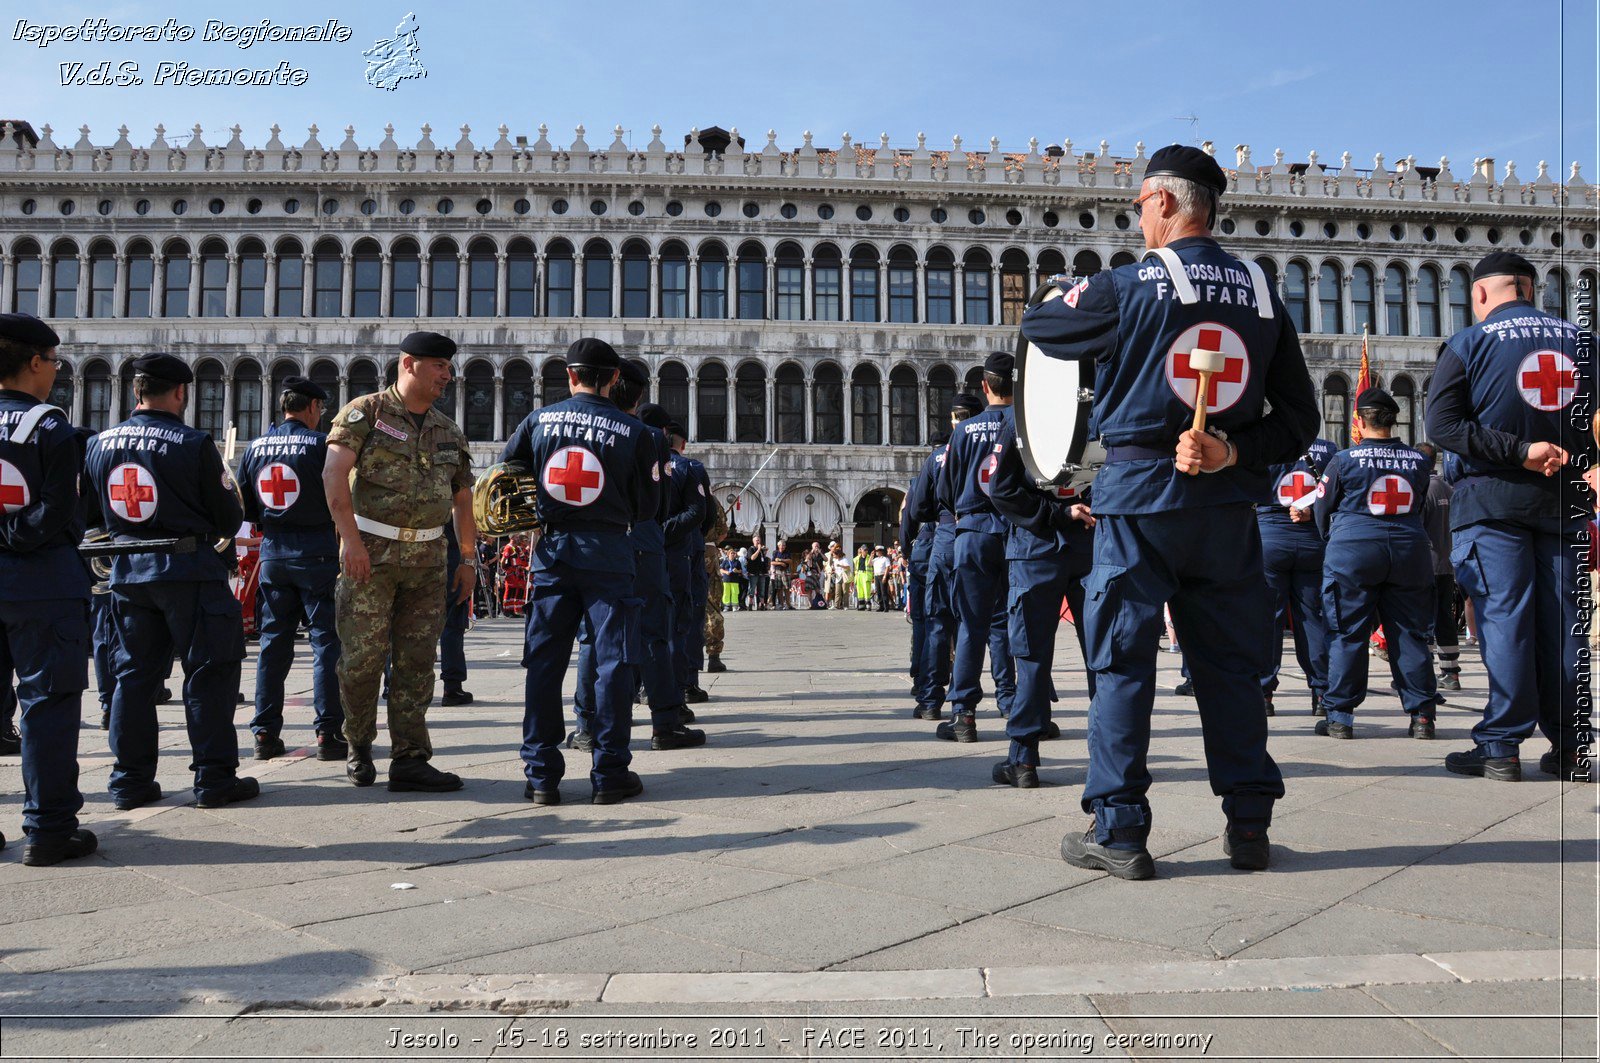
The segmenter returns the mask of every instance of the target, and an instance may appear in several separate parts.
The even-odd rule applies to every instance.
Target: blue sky
[[[70,145],[84,123],[102,145],[126,122],[135,144],[147,144],[157,120],[173,135],[201,123],[208,143],[226,142],[228,126],[241,124],[246,145],[261,145],[275,121],[295,145],[313,121],[330,147],[350,124],[363,147],[376,144],[391,121],[403,146],[429,121],[436,143],[453,144],[466,123],[476,143],[492,142],[501,122],[532,139],[543,121],[561,146],[581,121],[593,146],[607,145],[617,124],[641,147],[658,121],[671,145],[696,125],[735,126],[759,147],[769,126],[784,148],[797,146],[805,129],[828,147],[847,131],[858,142],[912,145],[919,130],[939,149],[958,133],[970,149],[998,136],[1005,151],[1070,139],[1083,151],[1107,138],[1116,154],[1131,152],[1134,143],[1213,140],[1229,165],[1235,143],[1250,143],[1257,163],[1270,163],[1275,147],[1297,162],[1312,148],[1331,165],[1348,149],[1359,167],[1413,153],[1428,166],[1446,154],[1460,176],[1476,155],[1517,160],[1521,179],[1532,181],[1541,158],[1561,180],[1574,159],[1597,181],[1597,4],[1583,0],[1563,0],[1527,0],[1517,18],[1505,3],[1302,2],[1067,4],[809,0],[805,3],[586,0],[477,3],[403,0],[393,3],[43,2],[12,0],[0,17],[0,111],[55,128],[56,142]],[[114,23],[233,22],[319,23],[332,15],[353,29],[348,44],[105,44],[57,43],[43,49],[13,39],[17,21],[68,24],[102,16]],[[204,66],[273,67],[282,59],[310,71],[302,87],[61,87],[59,62],[137,61],[147,82],[162,59]],[[361,54],[410,11],[417,13],[426,77],[389,92],[367,86]]]

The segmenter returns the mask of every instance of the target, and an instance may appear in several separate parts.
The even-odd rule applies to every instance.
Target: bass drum
[[[1039,485],[1081,491],[1090,484],[1105,460],[1104,447],[1090,436],[1090,416],[1094,396],[1091,379],[1082,362],[1048,357],[1018,332],[1014,372],[1014,413],[1019,453],[1028,471]],[[1028,304],[1030,308],[1065,295],[1059,278],[1054,278],[1036,291]]]

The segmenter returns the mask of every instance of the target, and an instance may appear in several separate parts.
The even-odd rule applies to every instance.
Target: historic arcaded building
[[[376,389],[393,369],[397,340],[417,327],[449,333],[460,341],[459,376],[445,400],[485,463],[522,416],[566,394],[561,352],[577,336],[598,335],[650,369],[653,397],[683,419],[725,502],[751,482],[732,513],[739,529],[771,534],[889,538],[901,496],[949,397],[993,348],[1011,348],[1024,300],[1040,277],[1088,274],[1133,260],[1143,249],[1130,204],[1145,165],[1145,147],[968,145],[892,147],[890,143],[780,146],[771,132],[757,145],[715,127],[630,148],[621,136],[555,145],[542,125],[533,143],[502,126],[493,140],[394,133],[364,147],[350,128],[324,145],[315,126],[289,144],[276,126],[263,146],[166,133],[66,142],[17,118],[0,129],[0,307],[40,313],[64,335],[70,365],[56,398],[82,424],[102,429],[130,408],[129,360],[153,349],[176,353],[196,367],[191,419],[221,439],[231,424],[245,440],[269,425],[277,381],[306,373],[342,400]],[[1568,317],[1593,311],[1596,191],[1577,171],[1520,178],[1513,163],[1482,159],[1453,170],[1376,156],[1371,166],[1256,160],[1243,145],[1232,151],[1218,237],[1274,277],[1301,336],[1324,406],[1326,435],[1344,439],[1363,328],[1369,328],[1373,370],[1402,403],[1402,434],[1417,439],[1438,339],[1468,321],[1469,265],[1492,247],[1516,248],[1541,268],[1541,304]]]

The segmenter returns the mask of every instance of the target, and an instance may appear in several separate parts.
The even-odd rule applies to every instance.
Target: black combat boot
[[[366,787],[374,784],[376,776],[376,770],[372,759],[370,743],[358,744],[351,743],[347,763],[347,777],[356,787]]]

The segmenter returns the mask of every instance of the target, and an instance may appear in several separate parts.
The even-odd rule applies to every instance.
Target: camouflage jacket
[[[728,536],[728,526],[725,508],[708,493],[707,502],[714,514],[711,527],[707,534],[706,543],[707,547],[720,547],[721,541]]]

